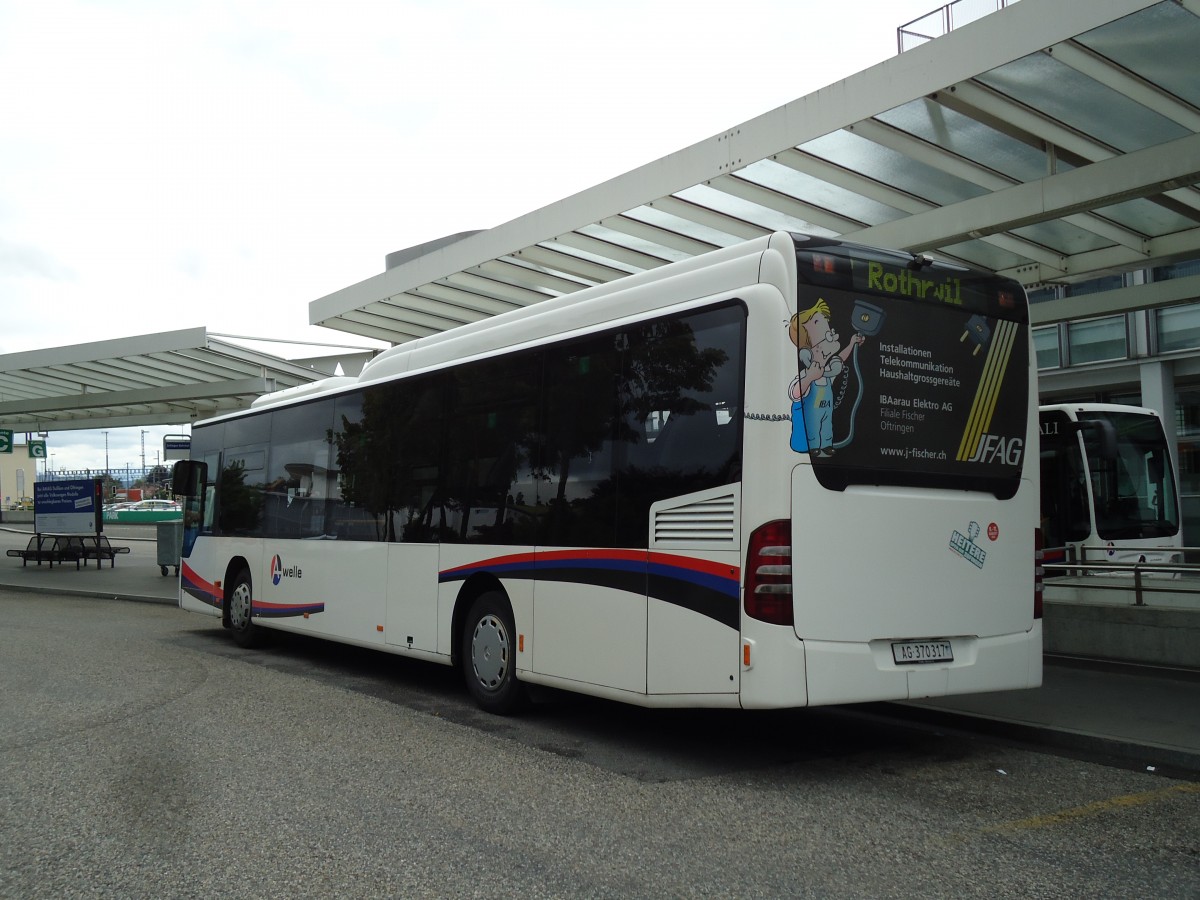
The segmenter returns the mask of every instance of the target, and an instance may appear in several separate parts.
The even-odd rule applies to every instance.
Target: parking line
[[[1179,794],[1191,794],[1200,793],[1200,783],[1189,783],[1147,792],[1120,796],[1074,808],[1020,820],[989,826],[979,830],[983,833],[1005,833],[1054,827],[1076,820],[1099,815],[1115,810],[1149,804]]]

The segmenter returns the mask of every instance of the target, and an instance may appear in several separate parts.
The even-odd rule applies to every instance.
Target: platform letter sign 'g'
[[[30,441],[28,444],[28,453],[30,457],[40,459],[46,458],[46,441]]]
[[[11,430],[0,430],[0,453],[13,453],[14,432]]]

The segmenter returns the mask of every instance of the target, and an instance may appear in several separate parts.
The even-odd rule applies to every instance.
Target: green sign
[[[32,441],[28,442],[28,453],[31,458],[43,459],[47,457],[46,443],[43,439],[39,441]]]
[[[11,430],[0,430],[0,453],[13,453],[14,432]]]

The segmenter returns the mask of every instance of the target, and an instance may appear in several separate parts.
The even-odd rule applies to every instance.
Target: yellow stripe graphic
[[[996,340],[997,351],[991,373],[985,385],[979,419],[977,423],[977,433],[972,443],[977,446],[981,436],[989,431],[1004,380],[1018,328],[1015,323],[1006,322],[998,325]]]
[[[1014,322],[1000,322],[997,326],[967,422],[957,456],[958,461],[964,461],[974,457],[980,438],[989,428],[997,404],[1007,367],[1019,328]]]
[[[968,459],[973,456],[980,438],[990,420],[990,410],[994,409],[994,387],[998,374],[1002,379],[1004,366],[1011,346],[1007,339],[1010,323],[999,323],[992,345],[987,356],[975,399],[964,434],[963,443],[960,447],[959,460]]]
[[[980,434],[987,433],[990,429],[991,423],[999,397],[1017,331],[1016,323],[1004,323],[998,327],[997,341],[1004,343],[997,357],[997,366],[990,381],[987,396],[985,397],[980,424]]]
[[[973,457],[977,449],[979,441],[990,425],[1006,370],[1017,329],[1015,323],[1003,322],[998,324],[993,344],[988,356],[959,454],[959,460],[967,460]]]

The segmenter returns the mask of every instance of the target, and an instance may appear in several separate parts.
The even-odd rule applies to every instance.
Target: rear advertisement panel
[[[1027,304],[1018,284],[985,273],[945,266],[911,268],[898,259],[800,254],[799,311],[788,328],[797,352],[797,376],[790,388],[793,410],[792,450],[810,455],[816,476],[825,487],[840,490],[851,484],[895,484],[986,490],[1004,499],[1016,492],[1025,455],[1029,374]]]

